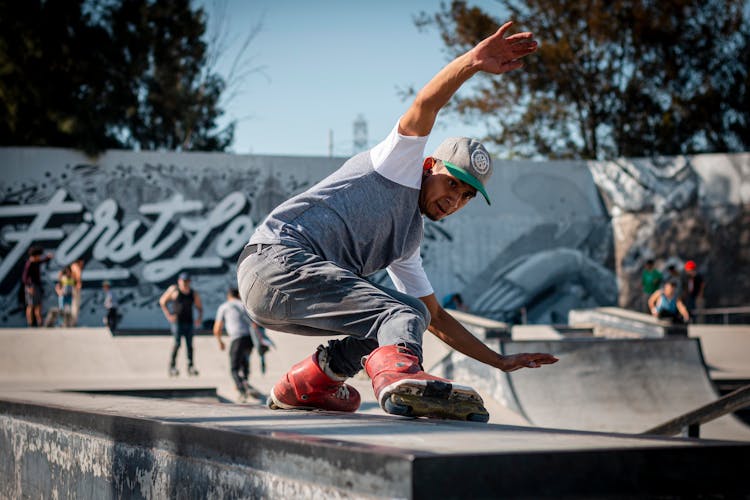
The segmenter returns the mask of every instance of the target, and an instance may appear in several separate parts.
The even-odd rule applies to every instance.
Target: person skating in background
[[[218,307],[213,326],[213,333],[217,340],[221,351],[225,350],[226,346],[220,335],[225,329],[231,341],[229,350],[230,372],[238,392],[240,402],[246,402],[248,395],[261,400],[264,396],[249,383],[250,367],[250,355],[256,344],[260,350],[260,344],[253,338],[253,323],[244,308],[239,298],[239,291],[233,287],[227,293],[226,300]]]
[[[448,309],[463,311],[467,311],[468,308],[463,301],[462,296],[458,293],[453,293],[444,297],[442,304],[442,307],[447,310]]]
[[[69,327],[73,326],[73,319],[72,311],[73,295],[76,282],[70,266],[66,266],[58,273],[58,281],[54,287],[58,296],[58,309],[62,319],[62,323],[64,327]]]
[[[51,252],[44,255],[43,248],[36,246],[32,246],[28,251],[29,256],[25,264],[22,274],[22,285],[25,289],[26,313],[26,318],[28,326],[34,326],[41,327],[43,323],[42,305],[44,296],[44,292],[41,279],[41,265],[50,261],[54,256]]]
[[[647,259],[641,275],[641,281],[643,293],[643,297],[642,306],[644,311],[650,312],[648,302],[651,295],[659,289],[661,285],[663,277],[661,272],[654,267],[654,259]]]
[[[694,321],[697,319],[694,314],[696,309],[703,309],[705,306],[704,296],[705,284],[705,280],[702,274],[697,271],[697,265],[693,260],[688,260],[685,264],[685,281],[683,287],[683,295],[685,300],[685,304],[690,314]]]
[[[688,323],[690,316],[688,310],[676,292],[676,282],[668,280],[664,284],[663,288],[654,292],[649,299],[649,308],[653,316],[659,319],[668,319],[674,324]]]
[[[81,303],[82,277],[83,275],[84,259],[80,258],[70,264],[71,272],[72,276],[75,281],[72,298],[71,309],[71,326],[77,326]]]
[[[105,307],[106,313],[103,319],[104,323],[113,334],[117,328],[118,318],[118,306],[116,297],[111,289],[111,285],[109,281],[104,281],[102,284],[102,288],[104,296],[103,306]]]
[[[177,285],[171,285],[159,299],[160,306],[169,324],[174,340],[169,367],[169,376],[178,376],[179,372],[176,367],[176,359],[181,343],[181,339],[185,338],[189,375],[199,375],[194,365],[194,359],[193,338],[194,326],[200,326],[203,312],[202,303],[198,292],[192,289],[189,273],[183,272],[178,275]],[[193,311],[194,307],[198,312],[197,317],[194,317]],[[172,303],[172,310],[169,309]]]
[[[272,408],[356,411],[362,401],[357,390],[344,381],[364,368],[370,376],[375,396],[384,411],[396,414],[486,421],[490,417],[474,389],[424,373],[422,366],[422,336],[426,329],[455,349],[476,360],[505,371],[538,367],[558,361],[547,353],[498,354],[475,337],[440,306],[422,265],[420,250],[425,217],[436,222],[458,211],[479,194],[489,203],[486,184],[492,173],[492,160],[484,146],[472,138],[448,138],[427,158],[422,155],[438,114],[460,87],[475,74],[497,75],[523,67],[522,58],[538,49],[531,32],[504,36],[512,23],[506,23],[495,33],[446,65],[419,91],[409,108],[395,123],[388,136],[371,150],[355,155],[330,176],[275,208],[257,227],[238,261],[238,282],[243,303],[255,322],[273,330],[303,335],[347,335],[331,341],[292,367],[274,386],[269,397]],[[369,282],[366,277],[386,268],[398,291]]]

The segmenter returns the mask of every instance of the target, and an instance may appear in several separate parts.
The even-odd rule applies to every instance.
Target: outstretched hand
[[[517,354],[503,356],[503,360],[502,365],[498,367],[505,372],[514,371],[523,368],[538,368],[546,364],[552,364],[557,362],[558,358],[550,354],[544,353],[521,353]]]
[[[482,41],[472,49],[471,53],[479,70],[494,74],[500,74],[523,67],[523,63],[520,59],[536,51],[538,46],[531,32],[516,33],[505,38],[504,35],[514,22],[510,21],[504,24],[492,35]]]

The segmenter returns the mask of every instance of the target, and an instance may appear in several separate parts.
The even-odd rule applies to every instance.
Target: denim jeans
[[[238,282],[241,298],[250,315],[258,324],[271,329],[294,334],[321,336],[347,335],[347,338],[330,340],[327,348],[332,371],[351,377],[361,369],[361,358],[379,346],[401,344],[409,348],[422,361],[422,335],[430,321],[428,309],[420,299],[375,284],[356,274],[301,248],[278,245],[261,245],[257,251],[245,257],[238,266]]]
[[[193,365],[193,323],[186,323],[176,322],[174,323],[170,323],[170,329],[173,336],[174,342],[173,348],[171,354],[170,366],[175,368],[177,354],[180,347],[182,337],[184,337],[186,345],[188,363],[189,367]]]
[[[248,381],[250,370],[249,358],[254,346],[251,336],[243,336],[232,340],[230,346],[229,352],[230,362],[230,371],[233,379],[238,390],[244,392],[244,382]]]

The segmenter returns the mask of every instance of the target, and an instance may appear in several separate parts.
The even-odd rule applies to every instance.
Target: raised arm
[[[512,25],[512,22],[507,22],[492,35],[482,41],[470,50],[453,60],[435,75],[417,94],[414,101],[401,119],[398,132],[407,136],[426,136],[431,132],[438,114],[460,87],[477,72],[484,72],[492,74],[500,74],[523,67],[521,59],[537,50],[537,42],[533,40],[533,34],[529,32],[518,33],[505,38],[505,34]]]

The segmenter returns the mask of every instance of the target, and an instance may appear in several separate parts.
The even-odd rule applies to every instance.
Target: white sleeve
[[[423,268],[419,247],[415,252],[409,256],[395,261],[388,266],[386,270],[398,291],[418,298],[430,295],[434,292],[430,282]]]
[[[375,171],[384,177],[401,185],[416,189],[421,188],[422,170],[424,150],[429,136],[405,136],[398,133],[398,122],[385,139],[370,150],[370,157]]]
[[[226,306],[223,302],[218,308],[215,317],[215,321],[224,321],[224,316],[226,308]]]

